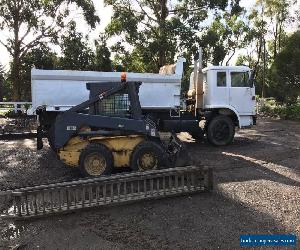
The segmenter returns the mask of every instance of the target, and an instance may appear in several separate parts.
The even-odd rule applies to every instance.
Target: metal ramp
[[[158,199],[166,197],[182,195],[191,193],[208,191],[212,189],[213,183],[212,169],[192,166],[182,167],[159,170],[121,174],[90,179],[84,179],[76,181],[66,182],[30,187],[20,188],[15,190],[3,191],[0,194],[0,198],[8,208],[2,212],[1,218],[7,219],[11,218],[16,219],[25,219],[35,217],[41,217],[61,213],[66,213],[82,209],[139,201],[139,200]]]

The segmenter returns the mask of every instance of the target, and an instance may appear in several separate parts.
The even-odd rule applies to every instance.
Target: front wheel
[[[165,163],[164,158],[164,151],[162,147],[158,144],[154,142],[150,141],[144,141],[137,145],[133,152],[131,156],[131,168],[136,171],[144,171],[156,169],[160,169],[164,164]]]
[[[113,156],[112,154],[107,147],[101,144],[90,144],[80,153],[79,167],[81,171],[84,176],[93,177],[97,177],[101,175],[108,175],[112,172],[113,164]]]
[[[207,129],[207,138],[209,142],[215,146],[224,146],[229,144],[232,143],[234,137],[235,131],[235,127],[232,120],[230,117],[223,115],[219,115],[212,118],[209,122]]]

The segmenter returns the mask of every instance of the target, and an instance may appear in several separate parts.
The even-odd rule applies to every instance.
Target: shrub
[[[266,100],[264,105],[260,108],[260,112],[266,115],[274,117],[279,117],[283,119],[298,120],[300,120],[300,103],[289,105],[283,104],[285,105],[280,105],[273,100]]]

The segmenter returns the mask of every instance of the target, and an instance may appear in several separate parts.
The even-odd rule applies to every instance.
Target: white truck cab
[[[256,124],[256,112],[255,89],[253,75],[249,67],[243,66],[210,66],[202,69],[202,50],[200,47],[199,53],[195,55],[194,62],[194,69],[190,77],[190,84],[186,102],[187,110],[192,113],[200,121],[205,119],[204,133],[209,141],[214,145],[219,146],[227,145],[232,142],[235,134],[235,127],[243,128],[251,126]],[[192,133],[193,138],[197,138],[199,133]]]
[[[216,109],[224,109],[223,112],[227,109],[235,113],[239,122],[239,128],[254,125],[253,117],[256,113],[255,108],[256,104],[255,99],[255,87],[251,79],[251,69],[245,66],[210,66],[202,70],[203,74],[203,109],[211,110]]]

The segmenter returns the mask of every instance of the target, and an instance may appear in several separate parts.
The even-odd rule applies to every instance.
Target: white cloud
[[[256,2],[256,0],[241,0],[240,2],[240,6],[246,8],[247,10],[254,6],[254,5]]]

